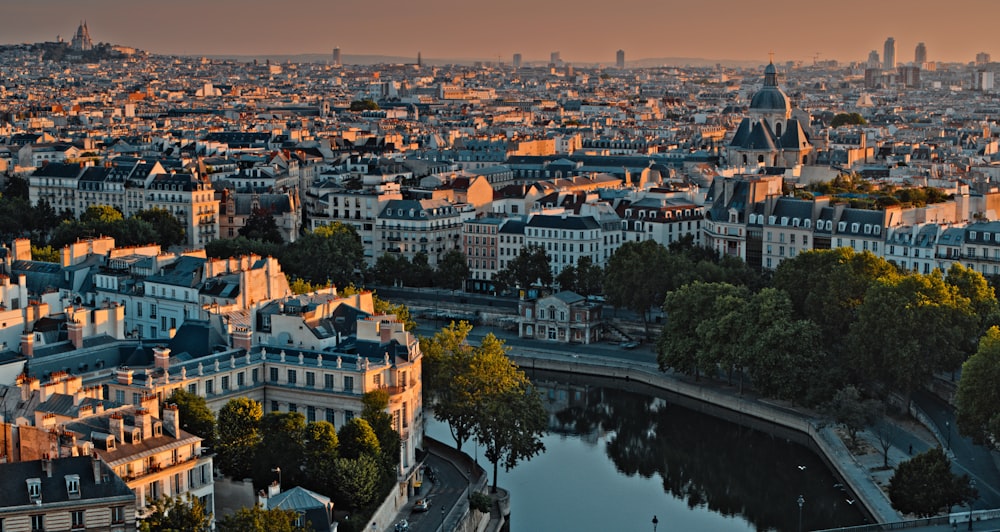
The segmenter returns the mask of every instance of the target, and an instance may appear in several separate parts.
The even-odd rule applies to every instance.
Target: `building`
[[[558,66],[562,64],[561,56],[559,51],[555,51],[550,53],[550,66]]]
[[[116,475],[97,454],[0,464],[0,490],[4,495],[0,505],[0,524],[5,531],[83,530],[105,532],[132,532],[136,530],[136,495],[124,481]]]
[[[499,231],[505,219],[493,217],[482,217],[464,222],[463,227],[462,250],[466,257],[470,277],[464,285],[468,291],[490,293],[496,290],[492,282],[494,276],[499,270]]]
[[[879,54],[877,50],[873,50],[869,52],[868,58],[866,64],[867,68],[872,69],[878,69],[882,67],[881,62]]]
[[[625,66],[625,51],[620,49],[616,53],[616,68],[620,70],[624,70]]]
[[[395,199],[387,201],[377,220],[375,235],[375,252],[377,256],[387,253],[399,254],[411,262],[418,253],[426,254],[430,267],[436,267],[444,254],[451,250],[460,248],[463,220],[467,217],[454,205],[444,200],[416,200]]]
[[[896,49],[894,37],[888,37],[884,43],[882,68],[885,70],[894,70],[896,67]]]
[[[991,54],[985,52],[981,52],[976,54],[975,59],[975,66],[984,66],[988,65],[991,61]]]
[[[581,295],[568,291],[564,291],[536,299],[520,299],[518,323],[520,337],[544,340],[552,342],[589,344],[601,341],[602,321],[601,317],[602,305],[589,301]]]
[[[520,69],[522,65],[522,54],[520,53],[516,53],[514,54],[513,55],[512,62],[514,70],[515,69]]]
[[[71,40],[70,47],[73,51],[89,51],[93,49],[93,44],[86,21],[81,21],[81,22],[74,36]]]
[[[924,42],[920,42],[916,45],[914,57],[914,64],[922,69],[927,62],[927,53],[926,46]]]
[[[337,67],[342,67],[341,53],[341,49],[338,47],[334,47],[332,54],[332,66]]]
[[[603,233],[601,226],[593,216],[582,216],[563,213],[558,215],[535,214],[529,219],[524,229],[525,245],[529,247],[536,246],[545,250],[548,257],[553,277],[557,276],[569,265],[575,266],[582,257],[589,257],[594,265],[603,266],[605,262],[602,251]],[[620,223],[616,232],[621,233]]]

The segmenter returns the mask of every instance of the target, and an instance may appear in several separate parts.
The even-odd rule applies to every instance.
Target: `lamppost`
[[[799,532],[802,532],[802,513],[803,507],[805,500],[801,493],[797,499],[797,502],[799,510],[799,524],[798,528]]]
[[[969,510],[968,530],[973,530],[973,526],[972,522],[973,516],[973,505],[975,493],[975,489],[976,483],[975,479],[970,479],[970,485],[972,492],[970,496],[969,506],[970,512]]]
[[[278,476],[278,480],[279,488],[281,485],[281,471],[280,467],[279,467],[272,468],[271,472],[276,472]]]
[[[950,421],[946,421],[947,439],[947,447],[949,451],[950,449],[951,434],[950,425]]]
[[[658,523],[658,519],[656,515],[654,515],[652,519],[653,528],[653,532],[656,532]]]

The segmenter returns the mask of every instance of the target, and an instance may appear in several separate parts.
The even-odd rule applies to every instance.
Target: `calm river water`
[[[837,480],[818,456],[802,445],[680,406],[669,394],[651,389],[626,391],[610,387],[626,383],[607,383],[554,374],[540,374],[533,376],[550,414],[550,432],[544,439],[546,452],[506,473],[500,468],[499,484],[511,492],[511,531],[651,531],[654,514],[658,521],[657,532],[694,531],[799,531],[798,495],[803,495],[802,531],[867,523],[853,495],[841,490]],[[426,434],[446,443],[454,443],[446,426],[430,419]],[[489,475],[493,469],[469,442],[463,449],[476,456]]]

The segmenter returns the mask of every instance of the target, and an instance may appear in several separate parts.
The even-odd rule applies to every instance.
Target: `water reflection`
[[[664,492],[686,503],[689,508],[702,508],[726,516],[737,516],[759,530],[799,530],[797,497],[801,494],[805,500],[801,526],[807,530],[862,524],[866,522],[857,504],[849,504],[855,497],[842,489],[820,458],[802,445],[686,408],[665,392],[650,388],[638,393],[595,384],[593,380],[569,382],[567,376],[539,376],[534,380],[545,398],[544,402],[550,414],[550,427],[555,432],[577,436],[594,445],[605,440],[605,453],[621,475],[660,478]]]

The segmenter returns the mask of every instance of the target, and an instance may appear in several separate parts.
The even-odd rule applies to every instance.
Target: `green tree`
[[[837,128],[846,125],[866,125],[867,121],[858,113],[854,112],[855,113],[839,113],[835,115],[831,122],[831,127]]]
[[[571,264],[563,268],[561,272],[555,277],[555,283],[559,285],[560,290],[567,291],[577,292],[577,271],[576,266]]]
[[[368,110],[378,110],[379,108],[378,104],[374,101],[370,99],[366,99],[362,100],[355,100],[351,101],[350,106],[350,110],[356,112]]]
[[[980,340],[978,351],[963,364],[961,378],[959,382],[956,396],[957,424],[959,430],[962,434],[970,437],[978,444],[996,445],[996,439],[1000,434],[1000,386],[996,383],[1000,383],[1000,328],[994,326],[987,331],[985,336]]]
[[[392,426],[392,418],[388,411],[389,407],[389,392],[384,389],[377,389],[364,394],[362,398],[363,407],[361,417],[368,422],[376,436],[379,446],[379,456],[378,460],[385,484],[388,485],[396,480],[396,467],[400,462],[401,458],[400,454],[401,436]]]
[[[211,528],[211,514],[206,512],[205,507],[197,497],[187,496],[164,497],[150,502],[147,517],[141,520],[138,527],[141,532],[209,532]]]
[[[670,274],[677,271],[676,263],[679,259],[677,255],[671,255],[663,245],[651,240],[640,242],[626,242],[611,256],[605,269],[604,288],[608,302],[617,307],[627,308],[641,315],[644,326],[648,329],[648,313],[650,309],[662,305],[668,291],[685,284],[681,282],[671,283]]]
[[[552,285],[553,279],[549,259],[545,249],[539,246],[534,245],[521,248],[520,253],[493,277],[499,293],[514,289],[521,289],[525,290],[535,287],[548,287]]]
[[[245,397],[240,397],[228,401],[219,411],[217,426],[217,449],[220,468],[229,476],[236,479],[250,478],[253,473],[256,453],[261,442],[260,428],[263,411],[260,403]]]
[[[184,430],[190,433],[203,438],[206,446],[214,448],[216,417],[208,407],[205,398],[189,392],[182,388],[176,388],[166,402],[177,406],[181,425]]]
[[[377,459],[381,449],[378,438],[368,421],[362,418],[353,418],[342,426],[338,433],[340,456],[349,459],[355,459],[363,455],[367,455]]]
[[[399,283],[403,283],[406,276],[406,272],[411,262],[401,255],[394,253],[383,253],[377,260],[371,271],[373,275],[372,281],[377,284],[390,286],[394,286]]]
[[[262,438],[254,460],[255,484],[259,486],[266,486],[274,476],[273,471],[280,468],[281,472],[280,479],[283,485],[289,487],[301,485],[303,478],[303,462],[305,450],[305,416],[299,412],[269,412],[262,417],[260,425]]]
[[[594,264],[592,260],[588,255],[580,258],[576,266],[576,276],[575,291],[581,295],[586,296],[594,295],[603,293],[603,286],[604,270],[598,265]]]
[[[337,457],[339,452],[339,441],[335,427],[330,423],[325,421],[309,422],[304,429],[303,444],[303,468],[305,478],[303,484],[307,488],[320,493],[331,493],[329,481],[333,473],[334,461]]]
[[[937,447],[929,450],[899,464],[889,483],[888,494],[893,507],[904,514],[913,514],[919,517],[930,517],[947,510],[951,507],[971,500],[976,497],[976,490],[972,488],[968,474],[959,476],[952,473],[950,461],[941,448]]]
[[[205,245],[206,255],[211,258],[225,258],[256,254],[263,257],[280,257],[281,253],[284,248],[280,245],[256,240],[251,240],[241,236],[235,238],[214,240]]]
[[[980,338],[991,326],[1000,325],[1000,311],[994,289],[981,274],[973,269],[964,266],[957,262],[950,267],[944,280],[948,285],[956,288],[958,296],[967,298],[973,314],[978,317],[978,332],[974,338],[970,338],[969,351],[970,355],[975,349],[976,339]]]
[[[852,385],[848,385],[835,393],[831,399],[820,408],[826,417],[846,430],[853,444],[857,444],[857,433],[875,421],[880,410],[878,401],[863,398],[860,390]]]
[[[698,281],[681,287],[667,294],[662,307],[668,315],[658,340],[658,361],[661,372],[671,368],[680,372],[698,377],[705,371],[712,371],[714,364],[706,368],[704,363],[707,357],[702,354],[704,348],[713,348],[704,342],[702,336],[714,332],[711,325],[701,323],[715,316],[717,301],[733,298],[745,301],[749,296],[747,289],[724,283],[705,283]],[[718,334],[714,337],[719,340],[725,340],[727,346],[734,337]]]
[[[465,280],[469,279],[470,273],[466,255],[459,250],[449,250],[441,258],[434,273],[434,285],[438,287],[446,289],[459,290],[464,287]]]
[[[122,221],[124,218],[121,212],[109,205],[90,205],[80,216],[80,221],[84,223],[97,223],[108,224]]]
[[[338,506],[353,511],[367,506],[375,500],[380,479],[380,472],[376,457],[368,454],[361,454],[356,459],[341,458],[335,459],[333,476],[330,483],[334,488],[333,496]]]
[[[446,423],[459,451],[463,445],[474,433],[477,416],[476,408],[472,395],[472,385],[467,375],[474,355],[474,348],[467,343],[467,338],[473,327],[467,322],[452,322],[429,338],[421,338],[421,350],[424,359],[423,376],[425,384],[424,391],[435,403],[434,414],[435,419]]]
[[[481,401],[480,414],[476,432],[478,441],[484,448],[484,456],[493,466],[493,477],[492,492],[496,494],[497,486],[498,466],[501,462],[507,471],[513,468],[521,461],[528,460],[546,450],[540,438],[547,432],[548,418],[539,393],[525,378],[520,385],[505,389],[492,394]]]
[[[246,220],[243,227],[238,230],[239,235],[246,238],[276,244],[282,244],[284,241],[276,222],[270,211],[262,208],[257,208],[252,210],[251,214]]]
[[[32,245],[31,250],[32,260],[59,264],[61,260],[61,255],[60,250],[53,249],[51,246],[39,247]]]
[[[16,175],[12,175],[7,177],[3,192],[3,196],[7,198],[20,198],[26,200],[29,198],[29,188],[28,179]]]
[[[283,269],[287,273],[314,283],[324,283],[329,280],[338,286],[346,286],[354,280],[358,272],[364,271],[363,250],[360,238],[353,226],[337,223],[322,226],[301,236],[295,243],[288,245],[280,256]]]
[[[307,532],[312,530],[311,522],[307,522],[302,526],[295,525],[299,515],[295,510],[277,508],[263,509],[260,505],[256,505],[251,508],[243,507],[217,521],[217,532]]]
[[[168,248],[172,246],[186,244],[187,239],[185,226],[170,212],[161,208],[153,208],[136,212],[133,217],[151,224],[157,233],[157,237],[155,241],[164,248]]]
[[[427,254],[423,252],[418,252],[410,262],[409,266],[404,272],[404,284],[414,287],[423,288],[431,285],[434,272],[433,268],[430,266]]]

